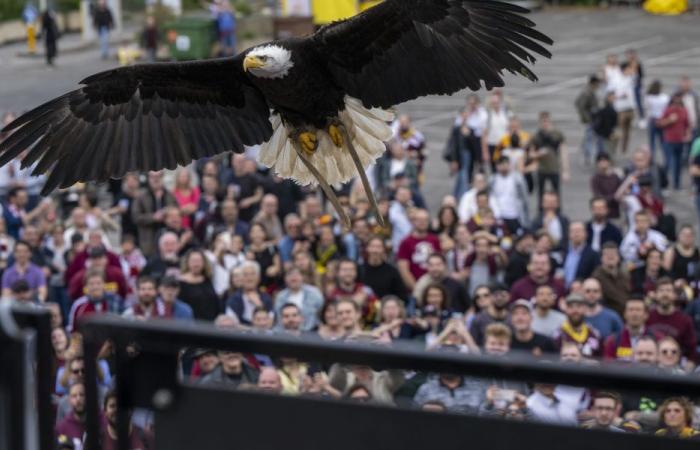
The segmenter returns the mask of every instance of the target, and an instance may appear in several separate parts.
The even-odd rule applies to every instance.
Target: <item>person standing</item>
[[[618,116],[618,125],[621,131],[621,150],[623,154],[627,153],[629,144],[630,130],[634,120],[635,100],[634,88],[635,78],[635,69],[633,65],[626,62],[621,65],[622,76],[618,77],[613,89],[615,94],[614,106]]]
[[[216,19],[219,36],[220,50],[220,56],[232,56],[235,54],[236,44],[236,23],[235,12],[229,0],[223,0],[219,5],[218,11]]]
[[[543,193],[544,194],[547,181],[551,184],[552,190],[558,194],[560,193],[560,173],[562,181],[569,181],[569,164],[568,155],[564,146],[565,138],[563,134],[553,126],[549,112],[543,111],[539,115],[540,128],[529,144],[534,151],[534,157],[538,162],[538,208],[541,209]]]
[[[428,211],[421,209],[413,211],[413,228],[410,234],[402,241],[398,247],[397,256],[397,263],[399,271],[405,284],[408,289],[413,290],[417,280],[427,272],[427,265],[430,255],[441,251],[439,239],[433,234],[429,233],[430,217]]]
[[[457,179],[454,191],[455,198],[460,198],[469,188],[476,163],[480,161],[482,144],[482,134],[487,121],[487,112],[480,104],[479,96],[472,94],[467,99],[467,104],[456,119],[450,138],[446,157],[450,165],[451,172],[457,174]]]
[[[648,116],[648,125],[649,147],[651,151],[652,159],[652,163],[655,162],[655,155],[658,141],[659,147],[663,150],[663,130],[657,125],[657,121],[661,119],[668,104],[670,99],[669,95],[662,92],[662,83],[658,80],[654,80],[649,87],[644,100],[645,106]]]
[[[154,17],[150,15],[146,17],[146,24],[142,32],[142,46],[146,51],[146,55],[148,62],[156,62],[159,36],[159,31]],[[198,201],[198,196],[195,205],[197,205]],[[179,169],[183,171],[187,169]],[[177,184],[177,177],[176,182]]]
[[[594,152],[597,148],[594,129],[593,128],[594,120],[593,122],[594,115],[599,109],[598,99],[596,94],[600,85],[600,79],[595,75],[591,75],[587,84],[576,99],[575,104],[580,120],[585,127],[584,136],[582,142],[582,147],[584,155],[584,161],[587,166],[593,159]]]
[[[112,13],[107,4],[107,0],[99,0],[98,3],[93,12],[93,24],[99,36],[100,51],[102,59],[107,59],[109,56],[109,39],[110,31],[114,26],[114,21]]]
[[[683,101],[683,96],[680,92],[674,94],[671,98],[670,102],[664,111],[661,118],[656,122],[657,126],[663,130],[663,146],[665,157],[665,171],[668,177],[670,172],[672,174],[673,186],[675,190],[680,190],[680,178],[684,146],[686,142],[690,140],[692,131],[690,124],[688,112]]]
[[[642,64],[635,49],[627,49],[625,52],[626,61],[625,62],[630,65],[634,76],[634,98],[637,111],[639,118],[639,128],[643,129],[646,127],[646,123],[644,119],[646,113],[641,93],[643,85],[644,72]]]
[[[494,93],[490,98],[487,111],[487,118],[485,127],[483,131],[482,148],[482,160],[485,167],[489,167],[495,172],[495,166],[494,155],[500,141],[501,137],[507,133],[509,121],[509,117],[507,109],[502,103],[502,97]]]
[[[47,9],[41,16],[42,32],[44,39],[47,65],[51,66],[55,65],[53,61],[57,55],[57,41],[59,37],[59,32],[57,23],[55,18],[55,14],[51,9]]]

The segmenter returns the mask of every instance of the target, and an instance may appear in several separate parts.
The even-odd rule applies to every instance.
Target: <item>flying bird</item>
[[[534,54],[552,57],[544,45],[552,45],[552,40],[534,28],[535,24],[521,15],[530,11],[512,4],[487,0],[387,0],[354,17],[324,26],[308,37],[278,40],[249,49],[234,57],[190,62],[145,64],[105,71],[82,80],[81,87],[33,109],[6,126],[2,132],[12,133],[0,145],[0,166],[25,153],[20,166],[33,168],[33,174],[49,174],[41,195],[82,182],[119,178],[131,171],[152,171],[188,165],[191,161],[229,151],[242,153],[245,146],[262,144],[258,160],[281,177],[290,178],[303,185],[320,185],[346,225],[348,220],[331,187],[359,175],[376,213],[376,204],[364,170],[385,151],[384,142],[391,137],[392,106],[429,94],[450,94],[463,89],[502,87],[504,70],[538,80],[526,64],[535,62]]]

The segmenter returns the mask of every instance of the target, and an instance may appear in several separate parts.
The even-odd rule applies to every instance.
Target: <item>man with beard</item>
[[[481,286],[476,289],[475,293],[481,293],[481,291],[488,289],[490,299],[486,308],[475,316],[472,322],[469,330],[477,345],[482,346],[484,343],[484,339],[486,328],[493,323],[505,323],[508,315],[509,294],[505,285],[498,283],[492,288]]]
[[[624,316],[625,324],[623,329],[618,333],[611,335],[605,340],[603,356],[607,360],[632,361],[633,357],[633,349],[642,337],[655,337],[653,333],[649,331],[645,324],[649,316],[648,307],[643,299],[639,298],[631,298],[626,302]]]
[[[595,252],[600,252],[604,243],[609,242],[614,242],[619,246],[623,239],[622,234],[619,228],[608,220],[608,201],[602,197],[595,197],[590,200],[591,220],[586,224],[587,242]]]
[[[537,288],[543,285],[547,285],[551,286],[558,298],[564,297],[566,290],[561,280],[555,278],[551,273],[551,262],[548,254],[541,252],[536,252],[531,255],[528,267],[528,275],[515,282],[512,286],[510,292],[512,301],[519,299],[523,299],[530,300],[535,296]]]
[[[592,277],[598,280],[602,288],[603,304],[620,314],[624,314],[625,304],[630,296],[630,289],[631,283],[629,274],[625,267],[621,264],[621,260],[618,245],[614,242],[607,242],[603,244],[601,252],[601,265],[594,270]]]
[[[55,433],[57,438],[63,436],[72,441],[76,449],[81,450],[83,445],[83,439],[85,432],[85,388],[82,381],[77,381],[70,386],[68,393],[71,412],[55,425]]]
[[[118,448],[117,443],[117,429],[116,425],[118,408],[116,394],[113,390],[106,394],[103,405],[104,427],[102,431],[102,450],[115,450]],[[142,450],[154,448],[153,436],[131,422],[131,414],[129,414],[127,419],[129,422],[129,430],[127,446],[127,450]]]
[[[444,287],[450,299],[450,308],[455,312],[464,313],[469,309],[471,305],[465,285],[452,278],[449,274],[445,257],[439,253],[434,253],[427,259],[427,273],[417,280],[413,293],[414,298],[418,299],[423,298],[424,291],[429,286],[433,284],[438,284]]]
[[[258,381],[258,371],[247,363],[241,353],[229,351],[218,351],[219,365],[199,380],[197,384],[206,385],[214,385],[235,388],[242,384],[250,384],[255,385]]]
[[[672,279],[666,277],[662,277],[657,281],[656,296],[656,308],[651,311],[646,324],[651,331],[667,336],[673,337],[679,344],[683,355],[686,359],[685,368],[691,370],[694,366],[697,359],[697,339],[691,318],[679,310],[676,305],[677,295]]]
[[[68,330],[73,331],[79,319],[85,316],[93,314],[118,313],[121,305],[119,299],[113,295],[106,292],[105,285],[104,275],[101,271],[92,269],[85,275],[85,286],[86,294],[74,301],[71,307],[69,315]]]
[[[379,307],[379,301],[372,289],[357,281],[357,267],[354,261],[347,259],[343,259],[338,263],[337,272],[337,283],[335,288],[328,295],[328,301],[336,301],[342,299],[351,299],[356,303],[361,311],[362,320],[364,324],[369,324],[373,323],[377,316]]]
[[[367,258],[361,270],[360,280],[366,285],[370,287],[380,299],[387,295],[394,295],[406,302],[408,299],[408,294],[406,288],[399,272],[395,266],[386,261],[386,250],[383,238],[376,236],[369,239],[366,246],[366,250]]]
[[[540,357],[545,353],[555,353],[556,349],[554,343],[550,337],[537,333],[532,330],[532,308],[529,302],[523,299],[519,299],[510,306],[510,322],[513,329],[513,336],[511,344],[511,349],[529,353],[536,357]]]
[[[156,279],[160,279],[166,276],[178,277],[180,273],[180,261],[178,255],[178,238],[176,234],[170,232],[166,232],[159,237],[158,244],[158,252],[147,264],[143,269],[141,275],[148,275]]]
[[[598,330],[603,341],[609,336],[620,332],[623,328],[623,322],[619,315],[614,311],[602,305],[602,291],[600,283],[594,278],[588,278],[583,283],[583,296],[587,306],[585,321],[594,328]]]
[[[585,312],[587,307],[583,297],[576,294],[571,294],[566,299],[566,312],[567,319],[562,325],[559,331],[555,334],[554,338],[558,348],[565,342],[570,342],[576,344],[584,357],[598,357],[602,349],[602,344],[600,336],[597,330],[585,323]]]
[[[154,318],[160,318],[165,317],[165,306],[161,300],[157,298],[157,284],[155,280],[148,276],[141,276],[137,281],[137,303],[125,310],[122,316],[126,318],[141,320],[148,320]]]

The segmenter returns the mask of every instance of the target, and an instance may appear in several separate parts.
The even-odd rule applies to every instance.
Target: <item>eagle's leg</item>
[[[307,155],[312,155],[316,150],[318,146],[318,141],[315,132],[311,131],[307,129],[299,132],[296,137],[301,147]]]
[[[328,127],[328,133],[332,141],[336,147],[341,148],[343,147],[343,136],[340,130],[340,123],[331,123]]]
[[[342,223],[349,229],[351,226],[351,222],[344,209],[341,205],[335,193],[322,174],[316,169],[308,158],[306,150],[300,140],[292,139],[292,143],[299,158],[306,167],[317,180],[321,188],[337,212]]]
[[[347,147],[358,172],[366,195],[370,203],[372,209],[380,226],[385,227],[386,225],[383,217],[378,208],[377,202],[372,190],[364,168],[361,162],[358,154],[355,149],[346,127],[342,124],[338,124],[338,129],[342,134],[341,138],[347,142]]]

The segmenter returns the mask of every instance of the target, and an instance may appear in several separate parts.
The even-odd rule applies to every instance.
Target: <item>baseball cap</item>
[[[577,294],[571,294],[565,298],[567,299],[565,300],[566,304],[583,303],[585,303],[585,300],[581,295]]]
[[[161,279],[160,284],[160,286],[165,287],[179,287],[179,283],[177,279],[175,277],[171,276],[165,276]]]
[[[498,292],[499,291],[503,291],[510,292],[509,288],[503,283],[501,282],[495,282],[491,285],[491,289],[492,293]]]
[[[510,309],[512,312],[515,308],[519,307],[523,307],[527,309],[529,313],[530,311],[531,313],[532,309],[530,302],[524,299],[519,299],[517,300],[511,304]]]
[[[210,354],[214,354],[216,353],[213,349],[199,348],[194,351],[193,356],[194,359]]]

